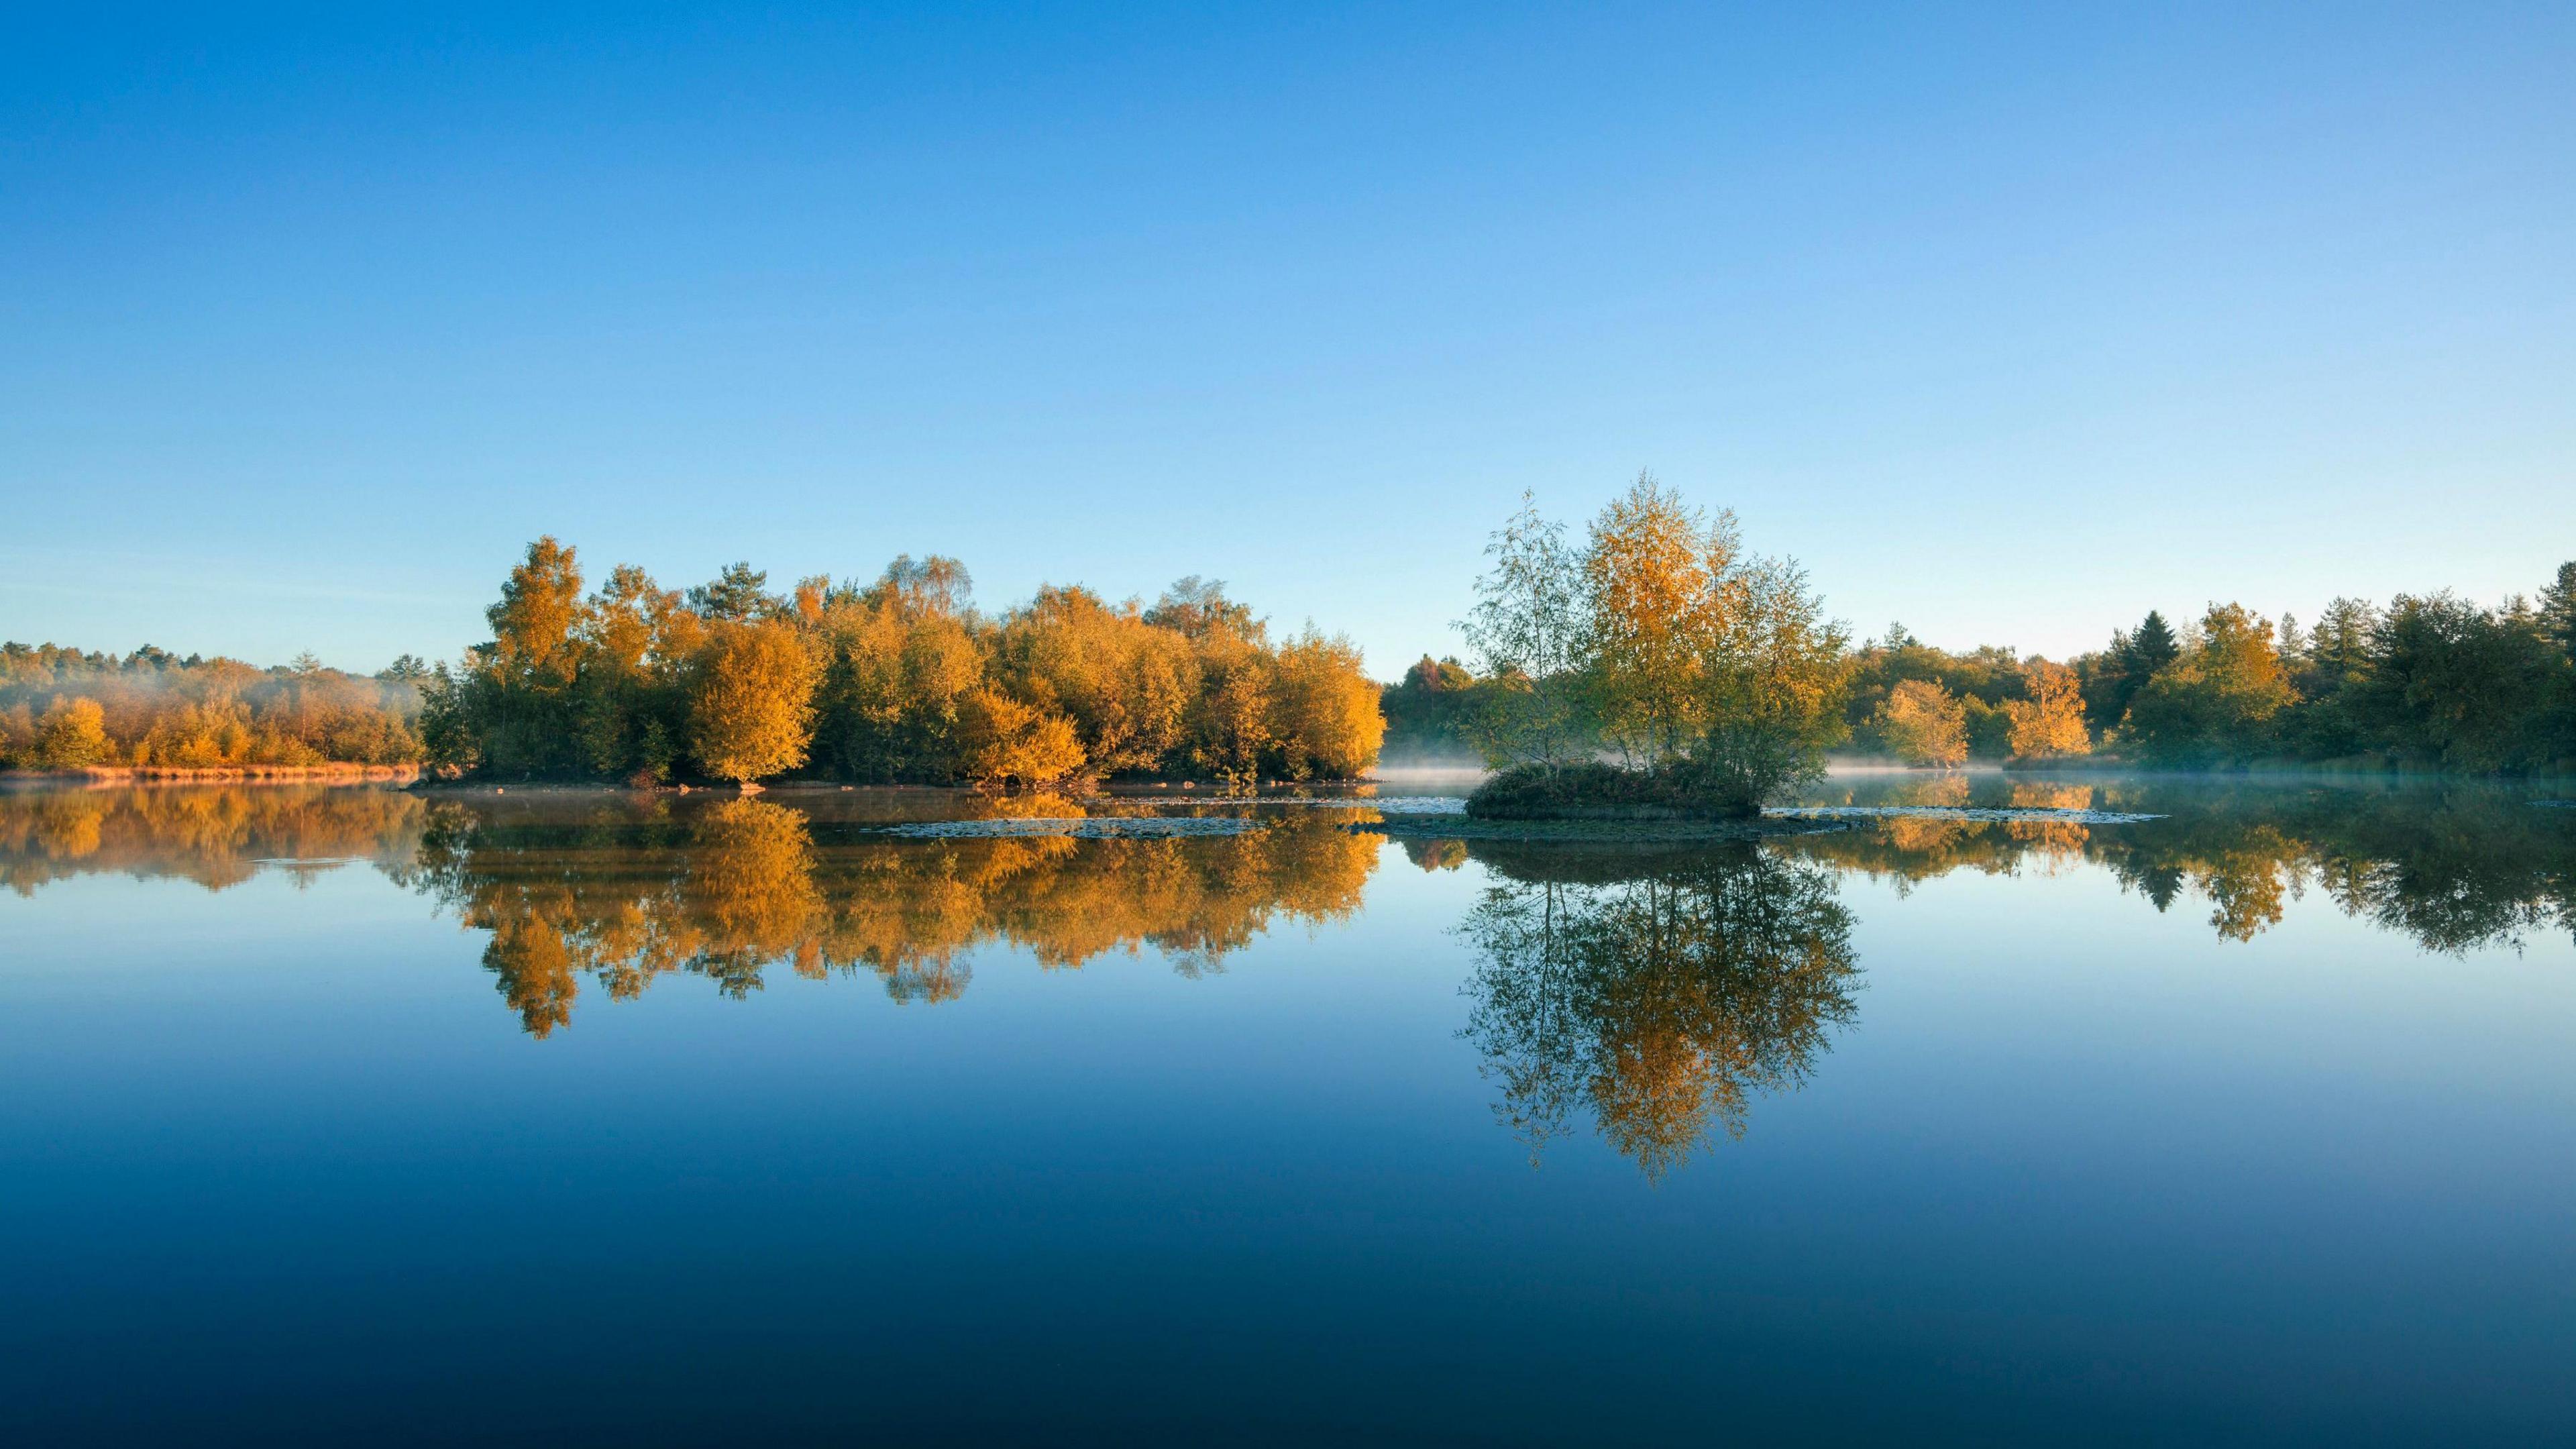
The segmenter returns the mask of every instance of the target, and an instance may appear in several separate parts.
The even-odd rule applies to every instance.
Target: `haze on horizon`
[[[1788,17],[1757,8],[1356,7],[1216,15],[1194,8],[668,12],[634,20],[455,10],[447,19],[93,9],[21,18],[0,80],[0,638],[375,666],[476,641],[500,576],[539,533],[684,584],[747,557],[772,575],[873,575],[898,552],[963,558],[988,609],[1067,581],[1119,598],[1203,574],[1281,623],[1349,632],[1382,678],[1456,638],[1485,536],[1530,488],[1553,516],[1583,519],[1645,467],[1807,565],[1830,610],[1870,635],[1897,618],[1927,641],[2072,655],[2154,608],[2188,618],[2213,598],[2310,618],[2328,597],[2454,588],[2484,601],[2535,589],[2576,547],[2576,178],[2576,11],[2543,7],[2207,7],[2126,16],[1992,7]]]

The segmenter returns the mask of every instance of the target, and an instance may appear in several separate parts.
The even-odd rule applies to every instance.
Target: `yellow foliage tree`
[[[1324,637],[1310,627],[1277,650],[1269,732],[1282,755],[1285,774],[1299,780],[1318,774],[1339,779],[1358,776],[1374,765],[1386,731],[1378,687],[1363,674],[1360,649],[1344,636]]]
[[[1921,680],[1904,680],[1895,685],[1881,705],[1875,722],[1890,751],[1907,764],[1951,768],[1967,758],[1964,706],[1938,683]]]
[[[721,621],[710,626],[695,664],[690,703],[690,749],[708,775],[747,782],[793,769],[805,761],[814,723],[813,697],[822,665],[806,637],[786,618],[771,618],[750,622]]]
[[[686,592],[659,589],[640,569],[622,565],[586,599],[573,551],[548,537],[532,544],[488,613],[496,637],[420,685],[420,735],[299,703],[298,727],[279,733],[262,705],[251,752],[295,759],[305,740],[322,749],[427,757],[441,771],[528,777],[585,775],[652,784],[678,771],[746,781],[792,769],[869,782],[1036,784],[1077,775],[1213,772],[1244,784],[1266,775],[1354,777],[1372,765],[1385,730],[1376,691],[1348,643],[1311,635],[1274,649],[1264,624],[1213,580],[1181,579],[1150,610],[1134,599],[1114,604],[1079,586],[1051,586],[996,620],[973,609],[969,575],[954,559],[898,557],[873,584],[810,576],[782,596],[745,562]],[[35,723],[13,724],[0,697],[0,753],[27,755]],[[207,754],[213,734],[201,729],[160,741],[174,756]],[[120,740],[118,704],[107,701],[108,734]]]
[[[2024,672],[2029,699],[2008,701],[2003,706],[2010,721],[2009,746],[2015,758],[2034,759],[2087,754],[2091,747],[2078,680],[2073,670],[2046,660],[2032,660]]]
[[[1087,761],[1071,720],[1060,714],[1042,711],[987,687],[979,687],[964,696],[959,713],[960,763],[964,777],[985,788],[1038,787],[1056,783],[1080,772]]]
[[[111,763],[114,749],[106,731],[104,711],[99,703],[85,696],[56,700],[43,717],[35,742],[35,762],[43,768],[69,769]]]
[[[1588,597],[1594,674],[1605,732],[1626,750],[1654,762],[1679,756],[1698,734],[1704,711],[1698,682],[1702,663],[1712,641],[1715,578],[1731,567],[1738,549],[1732,514],[1723,514],[1706,529],[1677,493],[1642,473],[1627,493],[1607,505],[1592,525],[1582,565]]]
[[[503,585],[501,600],[486,611],[487,621],[495,632],[492,649],[495,666],[511,675],[558,686],[569,681],[579,652],[574,633],[583,620],[581,597],[582,576],[574,550],[547,535],[530,544],[525,560],[513,569]]]
[[[1188,704],[1202,677],[1191,638],[1176,628],[1151,625],[1134,603],[1112,608],[1086,588],[1051,585],[1006,620],[995,642],[994,685],[1043,712],[1060,714],[1072,723],[1091,771],[1101,774],[1158,767],[1182,741]]]

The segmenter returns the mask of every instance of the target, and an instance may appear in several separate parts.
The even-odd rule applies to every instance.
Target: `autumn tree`
[[[1087,762],[1073,723],[1061,714],[1040,710],[989,687],[977,687],[962,700],[960,714],[961,773],[970,781],[990,788],[1033,788],[1054,784],[1079,773]]]
[[[1919,766],[1952,767],[1964,762],[1968,751],[1963,710],[1958,700],[1938,684],[1917,679],[1897,682],[1880,706],[1875,721],[1880,738],[1891,752],[1906,763]]]
[[[971,606],[971,579],[956,560],[936,556],[919,561],[901,555],[871,585],[824,590],[817,622],[829,663],[819,699],[818,747],[825,761],[844,777],[881,783],[900,781],[946,783],[959,773],[958,723],[963,699],[985,679],[988,660]]]
[[[1722,513],[1710,524],[1649,473],[1641,473],[1627,492],[1607,505],[1592,524],[1581,565],[1585,588],[1586,646],[1601,725],[1609,740],[1632,758],[1651,764],[1679,758],[1701,731],[1706,701],[1701,678],[1713,639],[1725,624],[1717,616],[1716,577],[1732,566],[1738,545],[1732,514]]]
[[[110,763],[115,752],[106,732],[104,711],[98,702],[86,697],[58,698],[46,712],[35,733],[33,759],[40,768],[71,769]]]
[[[1564,655],[1552,677],[1579,679],[1587,743],[1560,742],[1535,729],[1519,732],[1554,753],[1532,751],[1481,790],[1475,807],[1494,813],[1576,807],[1565,791],[1596,796],[1599,803],[1676,805],[1745,814],[1822,770],[1824,749],[1845,736],[1846,633],[1827,617],[1795,562],[1748,555],[1729,512],[1708,520],[1646,473],[1592,522],[1586,546],[1570,568],[1552,529],[1527,504],[1489,550],[1499,564],[1479,585],[1479,613],[1468,629],[1496,674],[1486,687],[1510,688],[1520,663],[1538,655],[1524,640],[1563,641]],[[1564,778],[1568,757],[1591,753],[1605,743],[1628,765],[1624,775],[1586,761],[1573,785]],[[1495,748],[1496,763],[1511,762],[1513,750]]]
[[[586,764],[600,773],[655,782],[669,775],[685,725],[685,696],[672,686],[673,664],[688,657],[699,641],[693,617],[685,639],[671,639],[671,620],[682,610],[678,596],[657,588],[641,568],[621,564],[591,597],[575,630],[582,646],[579,673],[573,696],[573,717]]]
[[[1222,635],[1257,643],[1264,640],[1266,631],[1249,606],[1227,597],[1224,582],[1191,575],[1174,582],[1144,615],[1142,621],[1152,626],[1170,629],[1197,643]]]
[[[515,772],[552,772],[582,767],[584,760],[574,694],[582,653],[579,631],[584,621],[583,579],[574,550],[546,535],[529,545],[525,557],[504,580],[499,601],[485,612],[494,638],[468,652],[461,671],[434,692],[427,729],[449,762]]]
[[[743,782],[778,774],[806,762],[814,715],[812,696],[822,671],[816,650],[789,619],[771,618],[755,622],[721,621],[710,626],[691,673],[688,747],[701,767],[713,777]]]
[[[2087,754],[2092,747],[2077,679],[2071,668],[2036,658],[2024,667],[2027,699],[2007,701],[2003,707],[2010,722],[2009,746],[2013,758],[2028,760]]]
[[[1280,755],[1280,773],[1292,779],[1353,777],[1364,773],[1377,757],[1387,729],[1375,685],[1364,675],[1359,648],[1344,636],[1325,637],[1311,626],[1276,649],[1268,732]]]
[[[1190,719],[1188,757],[1198,767],[1217,776],[1231,790],[1245,790],[1257,784],[1261,765],[1274,747],[1271,672],[1265,660],[1248,651],[1215,662],[1210,666],[1211,686],[1199,695]]]
[[[1116,773],[1208,772],[1245,785],[1267,775],[1351,777],[1372,765],[1384,734],[1377,693],[1350,644],[1310,633],[1274,646],[1262,621],[1214,580],[1181,579],[1149,610],[1134,600],[1113,604],[1078,586],[1051,586],[996,621],[975,612],[967,570],[951,558],[899,556],[870,584],[810,576],[780,595],[746,562],[685,593],[660,589],[641,570],[622,565],[587,599],[571,549],[542,538],[510,577],[492,613],[496,637],[418,684],[422,731],[441,768],[509,775],[574,775],[651,782],[679,772],[749,780],[799,768],[875,782],[1090,781]]]
[[[1586,1116],[1602,1139],[1653,1178],[1669,1172],[1700,1150],[1745,1134],[1752,1102],[1765,1093],[1792,1091],[1807,1078],[1835,1032],[1852,1022],[1859,974],[1850,938],[1851,914],[1838,900],[1831,869],[1769,852],[1719,849],[1676,856],[1654,866],[1607,870],[1589,858],[1578,871],[1543,855],[1516,862],[1460,925],[1458,934],[1474,954],[1464,1038],[1482,1053],[1502,1092],[1495,1113],[1522,1138],[1534,1159]]]
[[[574,550],[546,535],[529,545],[525,558],[503,581],[500,600],[485,612],[495,637],[488,647],[492,669],[514,680],[541,687],[559,688],[570,683],[579,657],[575,632],[582,620],[581,589],[583,581]]]
[[[1183,615],[1194,632],[1185,632],[1176,624],[1154,625],[1132,604],[1112,607],[1086,588],[1043,586],[1030,604],[1011,613],[995,634],[991,674],[995,686],[1043,712],[1061,715],[1073,723],[1089,768],[1098,774],[1150,770],[1181,748],[1190,731],[1190,704],[1209,668],[1223,669],[1261,653],[1256,624],[1240,626],[1224,604],[1220,586],[1183,581],[1197,591],[1193,609]]]

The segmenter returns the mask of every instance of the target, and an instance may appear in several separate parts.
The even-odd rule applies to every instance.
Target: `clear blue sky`
[[[0,637],[376,665],[472,643],[502,570],[541,531],[679,585],[746,557],[773,575],[874,574],[897,551],[961,555],[991,608],[1054,580],[1149,596],[1181,573],[1217,575],[1278,622],[1349,631],[1382,675],[1454,639],[1484,535],[1527,487],[1561,515],[1585,516],[1641,467],[1741,516],[1756,547],[1798,555],[1837,612],[1872,634],[1897,617],[1932,642],[2072,653],[2153,606],[2188,614],[2215,597],[2308,616],[2333,593],[2530,591],[2576,549],[2576,5],[1855,7],[1353,6],[626,11],[523,6],[423,15],[21,9],[0,60]]]

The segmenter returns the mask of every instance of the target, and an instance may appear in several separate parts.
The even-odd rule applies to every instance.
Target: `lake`
[[[1380,801],[1003,800],[924,792],[424,795],[384,788],[182,786],[0,792],[0,1440],[12,1443],[909,1441],[1569,1444],[1755,1442],[2570,1443],[2576,1417],[2576,810],[2527,787],[1980,775],[1835,777],[1809,795],[1836,830],[1735,845],[1463,842],[1436,835],[1444,803],[1389,783]],[[1351,828],[1401,812],[1404,839]]]

